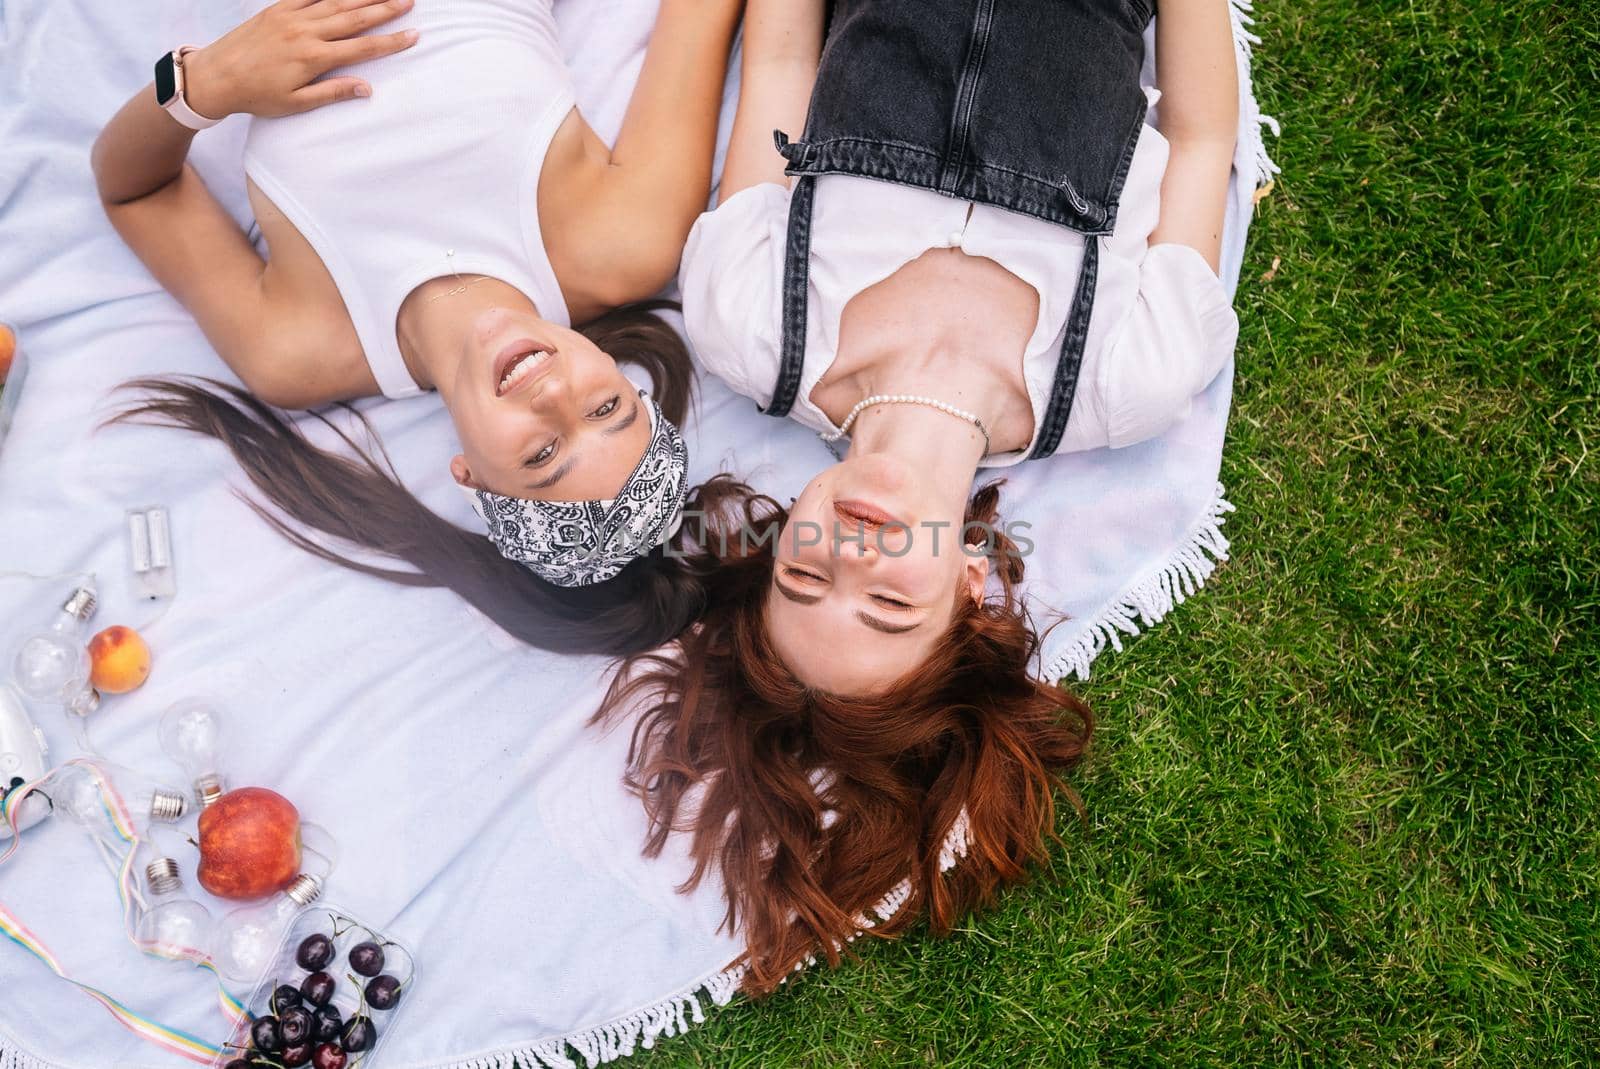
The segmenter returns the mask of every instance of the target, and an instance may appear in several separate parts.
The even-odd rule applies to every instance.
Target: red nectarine
[[[255,899],[282,889],[294,880],[300,871],[301,855],[300,819],[297,809],[284,797],[266,788],[247,787],[228,791],[200,813],[199,824],[201,862],[196,873],[199,882],[209,893],[225,899]]]

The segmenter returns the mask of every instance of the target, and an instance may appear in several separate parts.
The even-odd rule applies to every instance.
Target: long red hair
[[[628,657],[608,694],[599,716],[639,713],[630,748],[629,782],[644,799],[651,825],[645,852],[656,855],[676,831],[690,835],[694,867],[685,890],[716,869],[725,888],[727,924],[737,927],[747,947],[745,991],[765,995],[812,954],[837,965],[846,943],[859,932],[893,938],[923,914],[940,935],[1043,857],[1053,830],[1058,776],[1079,762],[1092,732],[1092,715],[1078,697],[1028,675],[1038,639],[1018,601],[1023,562],[1001,535],[991,549],[1002,592],[981,604],[963,597],[947,632],[928,661],[880,694],[843,698],[807,688],[782,664],[764,629],[764,610],[774,566],[771,540],[704,549],[720,557],[705,614],[672,648]],[[748,497],[741,504],[750,531],[785,522],[785,513],[770,498]],[[997,528],[998,483],[974,496],[966,519]],[[966,856],[941,872],[941,854],[964,812]],[[883,918],[872,909],[904,879],[910,886],[903,904]]]

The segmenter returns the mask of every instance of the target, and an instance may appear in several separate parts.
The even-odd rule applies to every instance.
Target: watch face
[[[157,101],[160,105],[164,106],[170,102],[176,94],[177,88],[173,57],[170,52],[161,57],[155,65],[155,85]]]

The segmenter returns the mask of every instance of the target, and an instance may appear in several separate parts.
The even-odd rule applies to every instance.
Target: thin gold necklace
[[[464,292],[473,286],[490,280],[488,276],[481,276],[469,282],[464,280],[464,276],[454,267],[455,250],[447,250],[446,259],[450,269],[449,273],[453,275],[457,281],[457,285],[446,291],[435,295],[428,299],[430,304],[438,300]]]

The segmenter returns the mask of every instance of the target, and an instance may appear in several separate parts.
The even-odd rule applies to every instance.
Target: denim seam
[[[1106,205],[1107,217],[1105,223],[1106,233],[1110,233],[1114,228],[1120,202],[1120,195],[1137,148],[1141,130],[1148,112],[1148,102],[1141,96],[1136,114],[1125,136],[1123,154],[1101,201]]]
[[[978,0],[957,93],[956,110],[950,134],[950,144],[939,175],[939,191],[951,195],[965,177],[967,144],[970,136],[971,120],[981,81],[992,21],[994,0]]]
[[[955,194],[944,194],[931,182],[925,185],[905,178],[888,179],[837,168],[823,168],[801,172],[801,177],[819,177],[829,175],[837,175],[892,182],[912,188],[919,188],[958,200],[968,200],[998,209],[1037,218],[1085,237],[1105,236],[1111,232],[1099,224],[1054,210],[1048,199],[1013,190],[1013,203],[1003,204],[981,196],[964,194],[958,190]],[[1041,188],[1053,193],[1064,193],[1059,185],[1033,179]],[[981,173],[987,168],[977,168],[976,172]]]
[[[816,141],[803,142],[804,148],[817,150],[834,146],[861,145],[873,148],[886,147],[911,152],[934,159],[942,159],[941,153],[911,143],[895,140],[858,137],[839,137]],[[786,174],[809,173],[802,170],[786,170]]]

